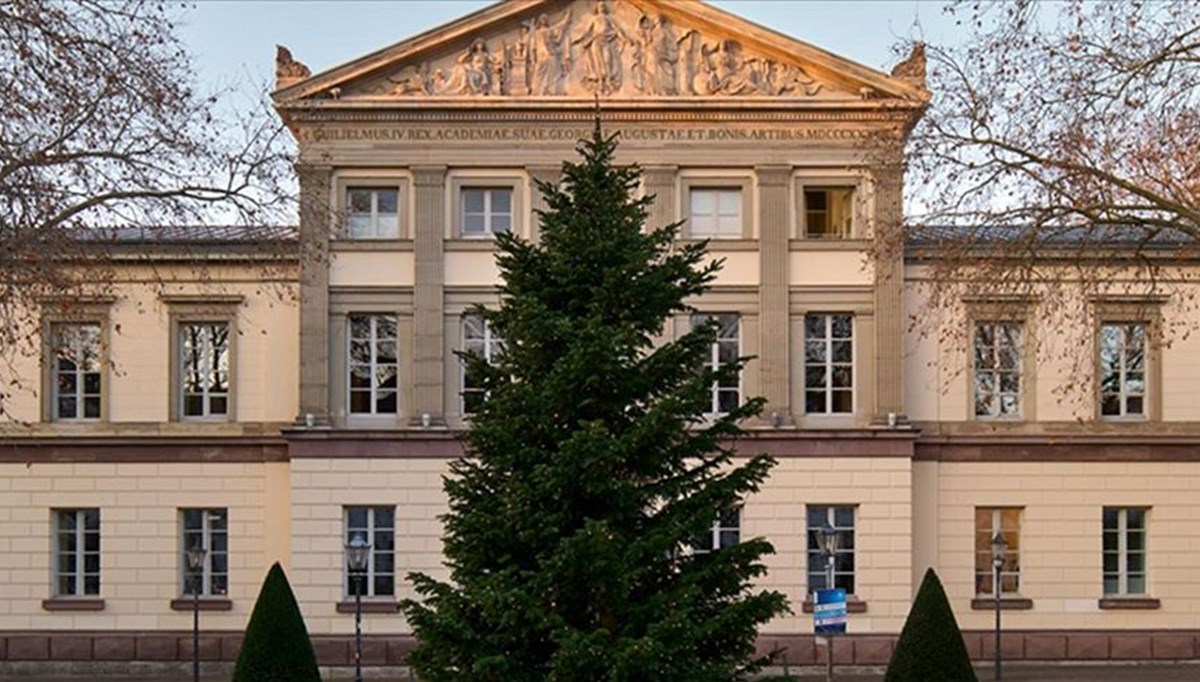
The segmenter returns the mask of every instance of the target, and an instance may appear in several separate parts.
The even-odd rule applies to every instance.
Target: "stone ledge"
[[[182,597],[170,600],[170,608],[175,611],[184,611],[189,612],[196,608],[200,611],[231,611],[233,606],[232,600],[225,598],[202,597],[196,602],[190,597]]]
[[[364,599],[361,605],[363,614],[394,614],[399,612],[400,608],[398,603],[393,601],[366,600]],[[340,601],[336,606],[337,613],[342,614],[355,614],[356,608],[354,600]]]
[[[1159,599],[1150,597],[1106,597],[1098,600],[1098,605],[1101,610],[1152,610],[1161,608],[1161,602]]]
[[[1033,600],[1028,598],[1002,597],[1000,600],[1000,610],[1031,610],[1033,607]],[[971,610],[995,610],[997,601],[993,598],[973,598],[971,601]]]
[[[867,613],[867,602],[856,598],[848,598],[846,602],[846,607],[847,613],[854,614]],[[813,603],[810,599],[806,599],[802,604],[802,612],[808,614],[813,613]]]
[[[101,611],[105,609],[105,600],[98,598],[71,598],[62,597],[43,600],[41,604],[43,610],[54,612],[63,611]]]

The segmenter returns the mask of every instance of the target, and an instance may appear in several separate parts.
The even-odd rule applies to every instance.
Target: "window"
[[[828,589],[826,557],[822,554],[820,539],[822,528],[828,525],[835,529],[838,541],[834,557],[834,588],[842,588],[849,594],[855,594],[855,507],[846,505],[838,506],[827,506],[809,505],[807,509],[807,526],[808,584],[810,592],[821,589]]]
[[[853,412],[853,317],[847,314],[819,314],[805,316],[805,411],[809,414],[847,414]]]
[[[179,345],[181,352],[181,415],[185,418],[201,418],[222,417],[228,414],[230,393],[230,324],[222,322],[183,323],[179,327]]]
[[[398,369],[397,318],[391,315],[351,315],[349,320],[348,376],[350,414],[363,415],[396,414],[398,406]]]
[[[99,419],[101,415],[101,395],[102,375],[100,326],[96,324],[61,324],[53,326],[53,373],[51,402],[54,419],[61,420]]]
[[[1020,590],[1020,528],[1021,508],[1006,507],[1002,508],[982,507],[976,509],[975,532],[975,562],[976,594],[981,595],[994,595],[994,570],[991,545],[992,539],[997,532],[1001,532],[1007,543],[1005,562],[1001,568],[1000,580],[1001,596],[1018,594]]]
[[[181,593],[186,596],[196,594],[198,588],[200,596],[223,596],[228,594],[228,516],[227,509],[180,509],[182,532],[182,548],[180,558],[183,567]],[[186,559],[186,551],[196,547],[205,548],[204,562],[198,571],[193,571]]]
[[[464,187],[461,191],[461,235],[467,237],[478,237],[498,233],[511,232],[513,219],[513,191],[511,187]]]
[[[482,317],[475,315],[468,315],[462,319],[462,347],[464,352],[475,354],[490,364],[494,362],[503,345],[501,340]],[[472,374],[464,364],[462,378],[462,414],[472,414],[478,411],[486,397],[482,377]]]
[[[736,362],[740,355],[739,315],[733,314],[701,315],[693,315],[691,321],[693,328],[712,320],[717,327],[717,336],[704,363],[704,368],[713,371],[726,364]],[[715,415],[726,414],[734,410],[740,403],[740,372],[732,376],[723,377],[714,381],[711,387],[710,413]]]
[[[383,238],[399,238],[399,190],[391,188],[348,187],[346,191],[346,233],[348,237],[356,239]]]
[[[694,554],[707,554],[717,550],[733,547],[740,542],[740,507],[718,513],[710,529],[694,538],[691,548]]]
[[[976,325],[974,341],[974,408],[976,417],[1015,417],[1020,415],[1021,391],[1021,326],[1015,322],[980,322]]]
[[[849,187],[831,188],[821,188],[811,187],[804,190],[805,236],[809,238],[846,238],[851,236],[852,232],[854,189]]]
[[[370,545],[371,549],[363,583],[362,595],[374,597],[393,596],[395,592],[395,555],[394,538],[395,507],[390,506],[356,506],[345,508],[346,543],[351,542],[355,537],[359,537]],[[355,576],[351,576],[345,558],[342,565],[346,568],[346,595],[353,597],[356,593]]]
[[[54,561],[54,583],[53,588],[55,597],[79,597],[100,595],[100,512],[97,508],[54,511],[55,554]]]
[[[743,223],[742,212],[742,194],[740,188],[717,188],[695,187],[690,189],[689,234],[695,237],[737,238],[741,236]]]
[[[1146,586],[1146,522],[1147,510],[1143,508],[1125,508],[1105,507],[1103,511],[1103,589],[1105,596],[1145,595],[1147,591]]]
[[[1105,417],[1145,417],[1146,398],[1146,325],[1142,323],[1105,323],[1101,326],[1099,343],[1100,389],[1101,415]]]

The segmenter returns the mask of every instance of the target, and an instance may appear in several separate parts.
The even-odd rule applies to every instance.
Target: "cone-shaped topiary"
[[[265,580],[245,631],[244,639],[235,666],[232,682],[321,682],[314,651],[301,613],[285,574],[279,563],[274,563]]]
[[[926,573],[894,651],[887,670],[885,682],[926,682],[932,680],[944,682],[976,682],[977,678],[972,666],[959,628],[941,583],[933,569],[929,569]]]

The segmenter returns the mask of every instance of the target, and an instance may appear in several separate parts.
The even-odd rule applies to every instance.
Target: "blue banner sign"
[[[844,589],[825,589],[816,591],[813,608],[814,624],[814,633],[819,635],[846,634],[846,593]]]

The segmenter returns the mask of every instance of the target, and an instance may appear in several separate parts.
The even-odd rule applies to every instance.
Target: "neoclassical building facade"
[[[539,181],[553,182],[596,116],[621,137],[620,161],[640,163],[655,225],[682,221],[682,240],[706,239],[725,267],[694,309],[721,322],[712,358],[754,355],[736,385],[713,386],[713,413],[754,394],[768,400],[740,450],[779,458],[772,480],[738,512],[715,521],[711,545],[762,535],[776,546],[763,583],[790,596],[794,613],[763,628],[762,647],[782,646],[791,665],[817,661],[807,594],[826,584],[813,530],[830,523],[839,533],[834,583],[851,593],[849,634],[834,649],[839,663],[885,664],[926,567],[940,573],[974,656],[990,659],[994,591],[988,542],[999,531],[1010,544],[999,585],[1005,616],[1004,655],[1028,660],[1193,659],[1198,652],[1200,475],[1193,408],[1200,375],[1200,340],[1159,343],[1165,322],[1182,311],[1169,299],[1102,298],[1094,306],[1095,401],[1063,402],[1054,390],[1073,365],[1024,341],[1047,319],[1036,300],[999,305],[984,293],[936,315],[921,304],[930,256],[883,248],[902,222],[900,157],[906,137],[928,103],[921,52],[883,74],[703,4],[678,0],[511,0],[316,75],[280,47],[274,105],[299,144],[299,256],[264,255],[254,243],[216,240],[182,260],[153,240],[133,242],[111,288],[86,300],[47,303],[40,328],[41,350],[17,362],[20,381],[0,441],[0,656],[12,670],[72,660],[91,666],[191,660],[191,594],[200,592],[203,659],[231,661],[262,578],[276,560],[286,568],[323,665],[348,665],[355,619],[343,545],[357,535],[372,543],[364,597],[367,664],[400,665],[413,640],[396,601],[411,595],[410,570],[442,575],[439,515],[446,510],[441,483],[481,394],[454,354],[461,349],[489,356],[502,343],[468,308],[497,303],[493,234],[507,231],[538,240]],[[198,571],[186,567],[184,550],[199,543],[209,551]],[[671,324],[678,334],[693,322],[684,315]]]

